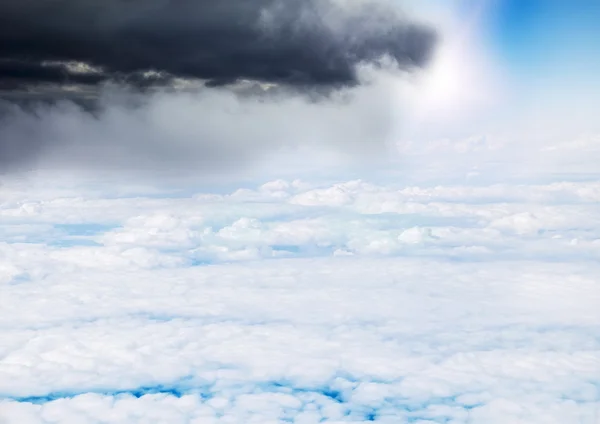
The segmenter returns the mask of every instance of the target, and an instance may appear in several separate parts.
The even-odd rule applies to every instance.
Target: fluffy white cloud
[[[13,423],[319,423],[379,422],[384,423],[597,422],[600,418],[600,345],[596,336],[600,315],[598,192],[597,182],[557,181],[543,184],[399,185],[353,181],[330,183],[277,180],[220,194],[162,191],[140,186],[109,192],[90,185],[48,187],[46,182],[6,181],[2,189],[0,244],[0,422]]]

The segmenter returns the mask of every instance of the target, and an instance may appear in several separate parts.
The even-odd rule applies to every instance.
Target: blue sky
[[[600,125],[596,118],[600,96],[600,37],[600,2],[589,0],[560,1],[556,0],[431,0],[409,3],[423,19],[433,21],[445,42],[439,47],[438,60],[433,66],[432,76],[425,81],[427,105],[418,120],[428,122],[418,128],[430,138],[451,136],[465,137],[470,133],[503,133],[512,140],[521,139],[530,145],[533,139],[545,143],[597,132]]]
[[[600,2],[592,0],[561,1],[555,0],[501,0],[492,2],[486,22],[492,48],[496,49],[503,59],[508,62],[509,66],[525,78],[533,77],[541,72],[546,73],[563,72],[584,73],[590,76],[596,71],[600,70],[600,28]]]
[[[440,9],[448,11],[460,21],[467,22],[471,21],[474,14],[479,15],[479,32],[476,36],[482,39],[488,51],[495,54],[516,72],[520,72],[522,77],[529,76],[527,69],[545,72],[551,71],[548,66],[562,68],[575,65],[580,71],[588,67],[600,68],[600,8],[600,2],[593,0],[430,0],[419,3],[410,3],[425,9],[425,15],[430,14],[432,10]]]

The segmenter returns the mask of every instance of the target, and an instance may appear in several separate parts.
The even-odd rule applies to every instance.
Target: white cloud
[[[128,193],[98,192],[98,185],[46,187],[44,182],[5,181],[1,208],[0,324],[3,342],[0,349],[0,416],[6,423],[97,422],[239,423],[464,422],[596,422],[600,414],[600,350],[595,331],[600,322],[597,260],[600,253],[597,182],[558,181],[545,184],[438,185],[396,185],[364,182],[322,183],[279,179],[226,194],[187,193],[178,195],[140,187]]]
[[[566,139],[514,137],[525,128],[486,128],[471,111],[490,104],[477,94],[499,86],[487,71],[488,57],[472,63],[478,47],[457,37],[445,44],[425,92],[407,89],[406,83],[382,74],[348,100],[312,104],[306,99],[288,98],[262,102],[217,91],[200,94],[155,94],[136,112],[110,96],[108,111],[97,120],[74,109],[52,109],[35,122],[21,115],[11,130],[38,132],[61,141],[46,159],[48,167],[64,160],[98,167],[86,173],[43,170],[2,177],[0,204],[0,424],[77,423],[258,423],[335,424],[364,422],[397,423],[600,423],[600,313],[600,183],[598,179],[598,137],[593,133]],[[100,172],[108,155],[120,152],[116,167],[130,160],[146,166],[175,146],[175,167],[151,181]],[[340,149],[363,156],[388,144],[395,146],[388,161],[357,170],[339,169]],[[228,177],[221,181],[202,168],[201,179],[180,176],[187,159],[203,164],[204,157],[221,159]],[[239,164],[264,166],[263,180],[236,184]],[[64,144],[79,146],[91,162],[61,155]],[[107,148],[90,155],[83,140]],[[422,118],[405,127],[404,117]],[[147,147],[145,159],[131,154]],[[449,65],[452,73],[438,72]]]

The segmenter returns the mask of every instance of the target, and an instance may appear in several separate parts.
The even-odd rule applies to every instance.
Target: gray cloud
[[[299,147],[336,148],[338,152],[374,152],[386,142],[396,117],[392,117],[389,89],[381,81],[363,85],[363,71],[387,65],[409,71],[425,66],[437,39],[433,30],[410,21],[388,0],[105,0],[26,0],[8,3],[0,0],[0,100],[0,148],[0,173],[39,166],[93,168],[154,172],[158,169],[189,170],[202,173],[243,168],[272,152]],[[180,85],[195,85],[193,90],[182,89]],[[274,88],[264,89],[265,82]]]
[[[265,158],[296,149],[311,150],[317,155],[326,150],[350,155],[379,152],[389,136],[394,120],[388,85],[381,81],[373,84],[333,93],[324,99],[290,95],[284,90],[276,90],[274,94],[237,93],[227,88],[207,88],[193,92],[159,90],[143,93],[129,91],[120,86],[104,90],[92,109],[86,109],[76,102],[61,100],[50,102],[0,102],[0,173],[42,167],[151,173],[166,171],[204,175],[242,170]]]
[[[302,0],[23,0],[18,2],[0,1],[0,88],[11,89],[27,87],[38,84],[94,84],[109,80],[138,84],[164,82],[174,77],[206,80],[209,85],[221,85],[244,79],[299,86],[341,86],[358,84],[357,67],[362,63],[375,64],[385,56],[403,69],[425,66],[435,43],[435,33],[431,29],[409,21],[392,6],[381,1]],[[88,65],[87,70],[73,65],[74,61]],[[150,77],[146,71],[155,71]]]

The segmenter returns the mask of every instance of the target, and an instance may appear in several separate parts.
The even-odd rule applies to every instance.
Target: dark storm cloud
[[[83,84],[92,85],[108,80],[116,80],[134,85],[164,83],[174,77],[205,80],[210,86],[222,85],[244,79],[298,86],[322,86],[333,87],[358,84],[357,67],[362,63],[375,64],[386,56],[401,68],[408,69],[425,65],[435,43],[435,33],[430,29],[409,21],[390,6],[378,1],[306,0],[0,0],[0,88],[7,90],[45,84]],[[65,62],[80,62],[94,67],[97,72],[90,73],[68,67]]]
[[[391,65],[407,71],[425,66],[436,42],[435,31],[410,21],[398,12],[393,0],[0,0],[0,173],[36,168],[85,169],[155,172],[227,173],[250,166],[281,152],[310,149],[315,156],[332,148],[338,153],[355,152],[362,159],[381,149],[398,121],[391,105],[390,74],[369,72],[371,84],[362,84],[362,65]]]

